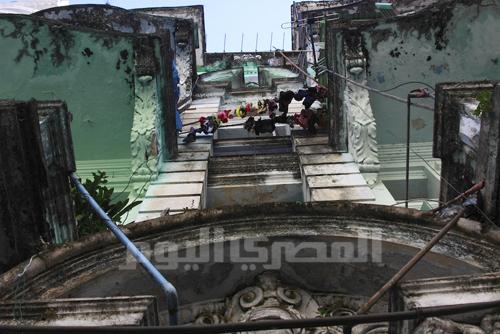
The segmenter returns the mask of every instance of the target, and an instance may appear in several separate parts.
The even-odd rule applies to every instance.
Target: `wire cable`
[[[461,192],[456,189],[448,180],[441,175],[441,172],[437,171],[430,163],[410,146],[410,151],[416,156],[420,159],[435,173],[439,176],[440,180],[444,181],[457,195],[461,194]],[[486,221],[493,226],[497,227],[497,225],[481,210],[477,204],[474,204],[473,206]],[[386,134],[387,133],[391,135],[395,138],[397,138],[397,136],[389,130],[386,130]]]
[[[418,81],[408,81],[410,82],[405,82],[398,85],[394,87],[388,89],[382,90],[379,91],[382,92],[388,92],[396,89],[409,84],[418,84],[423,85],[427,87],[433,91],[435,91],[435,89],[430,85],[426,83]]]
[[[407,99],[392,95],[382,91],[357,82],[349,78],[323,66],[319,66],[324,70],[354,85],[365,89],[371,92],[376,93],[390,99],[403,103],[407,104],[408,103]],[[414,102],[411,102],[411,105],[424,109],[431,111],[434,111],[434,107]]]

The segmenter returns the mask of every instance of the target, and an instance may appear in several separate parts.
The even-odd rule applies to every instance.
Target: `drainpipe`
[[[127,249],[142,266],[160,286],[165,294],[167,299],[167,304],[169,315],[169,326],[176,326],[178,323],[178,296],[177,291],[173,285],[166,279],[150,261],[135,245],[111,219],[92,197],[81,183],[74,172],[70,176],[71,181],[83,197],[87,200],[95,214],[97,214],[115,236]]]
[[[432,97],[427,89],[420,88],[420,89],[413,90],[408,94],[407,99],[407,129],[406,133],[407,137],[406,150],[406,176],[405,199],[405,208],[408,208],[409,196],[409,177],[410,161],[409,163],[410,157],[410,139],[411,105],[411,99],[418,98],[425,98]]]

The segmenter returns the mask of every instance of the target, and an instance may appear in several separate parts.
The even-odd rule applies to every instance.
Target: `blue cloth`
[[[180,131],[181,131],[183,126],[179,111],[177,107],[178,99],[179,101],[180,91],[178,85],[180,81],[177,69],[175,63],[175,59],[172,63],[173,80],[174,90],[174,97],[176,112],[176,129]]]

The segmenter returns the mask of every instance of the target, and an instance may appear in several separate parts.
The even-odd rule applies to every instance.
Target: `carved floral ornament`
[[[425,320],[413,333],[416,334],[443,334],[447,333],[460,334],[496,334],[500,333],[500,314],[495,314],[493,315],[488,315],[483,318],[479,326],[459,323],[454,321],[437,318],[430,318]]]
[[[378,173],[380,169],[380,164],[378,156],[378,146],[376,134],[377,130],[376,121],[371,107],[369,92],[365,89],[348,82],[346,85],[344,93],[344,109],[346,114],[349,137],[349,151],[353,156],[361,171],[365,176],[369,185],[374,185],[378,179]],[[367,85],[366,70],[366,60],[362,52],[361,41],[352,42],[345,47],[346,59],[346,66],[349,78],[363,85]]]
[[[278,279],[278,274],[274,272],[266,272],[256,277],[254,285],[244,288],[221,302],[214,302],[194,307],[193,311],[194,319],[193,324],[201,325],[248,322],[267,320],[278,320],[309,319],[322,316],[320,310],[327,300],[334,301],[332,305],[328,305],[328,314],[332,316],[339,316],[354,315],[360,301],[355,297],[344,299],[341,303],[335,297],[340,295],[313,295],[302,289],[285,285]],[[479,324],[471,325],[438,318],[428,318],[421,322],[416,329],[408,331],[414,334],[500,334],[500,314],[485,315]],[[332,327],[307,329],[273,330],[273,334],[281,333],[296,334],[343,334],[342,327]],[[389,330],[388,323],[375,323],[355,326],[352,330],[352,334],[387,334]],[[264,331],[260,331],[255,334],[265,333]]]
[[[279,320],[308,319],[322,316],[319,312],[320,306],[312,295],[302,289],[284,285],[278,279],[276,273],[266,272],[257,277],[254,285],[241,290],[227,298],[225,302],[211,305],[205,305],[198,313],[193,323],[203,325],[212,324],[249,322],[267,320]],[[275,330],[271,333],[308,334],[342,334],[342,327],[329,327],[328,328],[281,330]],[[356,326],[353,330],[353,334],[364,334],[387,333],[387,324],[373,324],[368,326]],[[354,314],[353,308],[345,305],[339,305],[331,310],[331,315],[349,315]],[[261,331],[257,333],[265,333]]]

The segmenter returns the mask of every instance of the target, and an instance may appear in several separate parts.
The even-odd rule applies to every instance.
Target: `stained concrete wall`
[[[78,27],[83,27],[106,31],[140,34],[155,34],[165,38],[165,44],[169,40],[169,44],[172,52],[176,53],[175,65],[179,74],[180,84],[180,101],[184,102],[190,98],[193,84],[196,79],[196,56],[194,50],[194,34],[199,32],[194,30],[194,23],[190,20],[170,17],[150,15],[138,12],[131,11],[118,7],[106,5],[74,5],[64,7],[52,8],[35,13],[34,15],[52,20],[60,21]]]
[[[115,176],[122,173],[121,169],[125,168],[122,182],[126,183],[130,170],[130,138],[135,105],[135,85],[134,81],[136,56],[134,46],[136,39],[133,35],[113,33],[105,33],[66,26],[62,23],[24,16],[1,15],[0,20],[0,43],[2,50],[0,57],[0,66],[2,77],[0,84],[0,98],[25,99],[35,98],[40,100],[55,99],[65,100],[72,115],[72,128],[76,159],[79,164],[90,161],[88,168],[94,170],[100,168]],[[148,37],[160,47],[160,41],[155,37]]]
[[[278,203],[277,204],[230,207],[186,213],[130,225],[126,229],[127,234],[150,254],[153,261],[161,265],[160,269],[178,290],[181,305],[224,298],[252,282],[256,276],[267,270],[274,270],[291,282],[300,282],[300,287],[317,292],[335,292],[350,295],[370,296],[378,289],[428,241],[445,222],[413,210],[348,203]],[[166,309],[164,293],[145,273],[127,264],[126,249],[119,245],[111,233],[105,232],[54,250],[47,251],[33,260],[33,264],[26,271],[26,288],[19,292],[12,288],[22,280],[18,274],[24,269],[22,264],[0,277],[0,299],[13,300],[93,297],[131,295],[157,295],[160,312]],[[470,222],[460,225],[425,257],[406,278],[411,279],[470,274],[498,271],[500,265],[497,260],[500,255],[497,230],[480,233],[479,223]],[[313,242],[333,246],[331,257],[336,257],[335,250],[348,254],[348,248],[357,253],[356,258],[333,259],[309,260],[318,254]],[[174,245],[180,248],[179,258],[173,258]],[[265,268],[270,262],[283,264],[271,269]],[[183,250],[188,247],[197,248],[196,252],[188,253]],[[188,263],[186,257],[199,255],[199,259],[190,258]],[[251,243],[244,245],[240,242],[243,238]],[[247,270],[250,263],[255,263],[254,269]],[[208,226],[206,232],[198,230]]]
[[[359,28],[364,41],[365,55],[368,60],[368,84],[372,87],[384,90],[409,81],[421,81],[432,86],[440,82],[481,80],[486,79],[498,79],[500,75],[500,65],[499,60],[500,44],[495,42],[500,28],[500,0],[490,1],[491,5],[484,6],[478,1],[461,0],[461,1],[444,1],[415,15],[369,25]],[[377,122],[377,136],[379,144],[389,144],[405,141],[406,106],[376,94],[370,94],[371,103]],[[411,121],[412,141],[420,142],[432,141],[433,112],[413,107]],[[404,98],[410,90],[423,85],[418,84],[405,86],[390,93]],[[428,104],[433,105],[432,99]]]
[[[174,17],[179,18],[192,20],[197,28],[197,45],[195,45],[196,59],[196,63],[199,67],[205,65],[204,58],[206,51],[206,36],[205,31],[204,8],[202,5],[196,5],[194,6],[164,7],[159,7],[134,9],[134,11],[148,14],[158,16]]]

